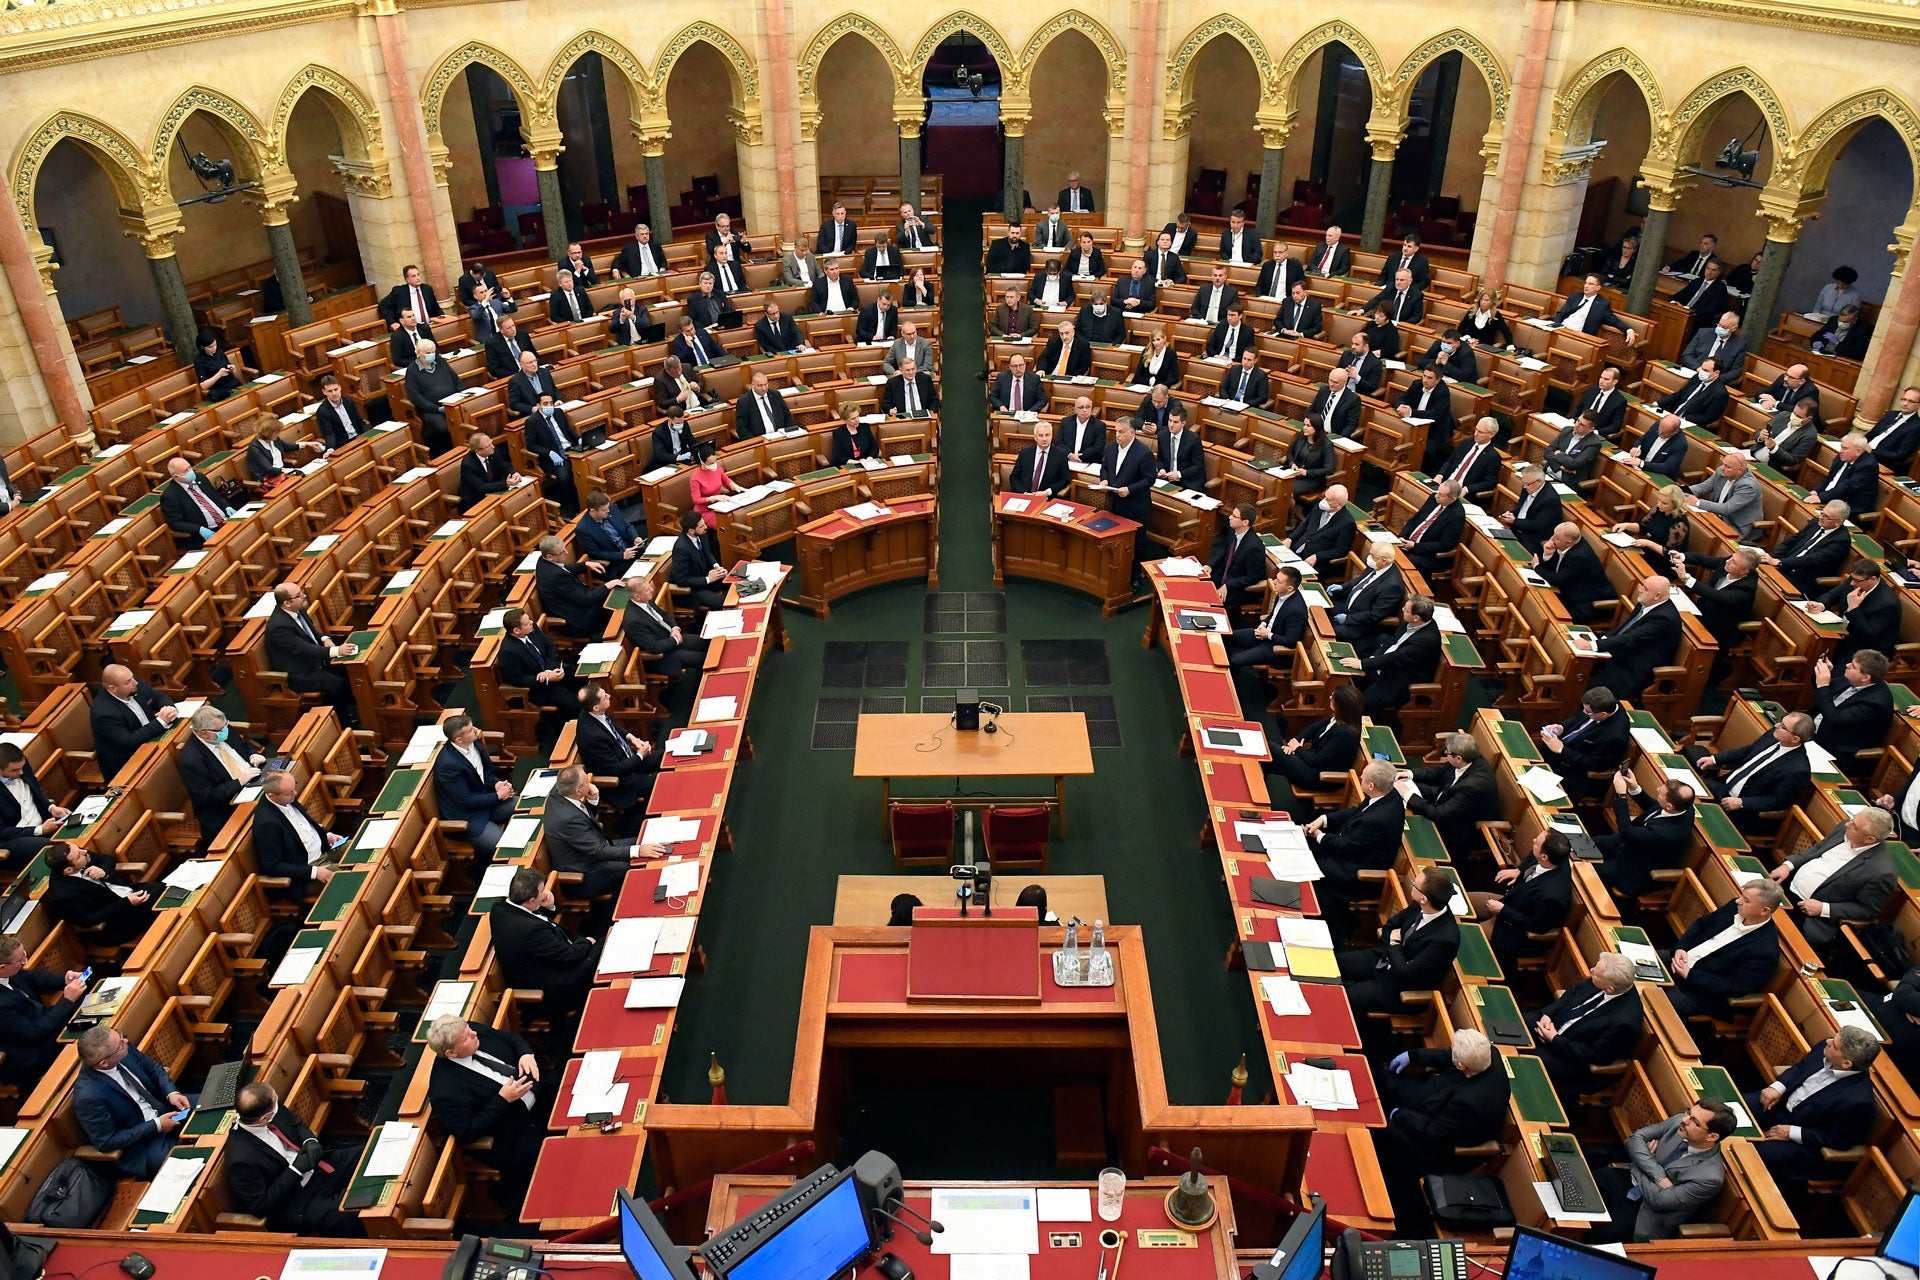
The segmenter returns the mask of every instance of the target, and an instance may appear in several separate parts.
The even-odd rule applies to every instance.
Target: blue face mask
[[[194,471],[190,470],[181,476],[182,483],[189,484],[193,484],[197,482],[197,476]]]
[[[424,353],[422,356],[422,362],[425,367],[431,368],[436,363],[436,355],[433,353]]]
[[[230,733],[230,726],[226,725],[222,725],[216,732],[216,740],[223,743],[228,741]]]
[[[1723,338],[1729,336],[1731,331],[1722,326],[1716,326],[1714,331],[1717,336]]]

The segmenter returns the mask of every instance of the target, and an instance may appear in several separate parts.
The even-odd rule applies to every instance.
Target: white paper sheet
[[[179,1208],[208,1162],[203,1159],[190,1159],[169,1156],[136,1206],[136,1212],[149,1212],[168,1216]]]
[[[1636,727],[1631,730],[1632,739],[1645,750],[1654,754],[1669,754],[1672,750],[1672,744],[1660,729],[1651,727]]]
[[[1262,996],[1278,1016],[1305,1016],[1311,1013],[1311,1009],[1297,982],[1288,975],[1262,975],[1260,982]]]
[[[654,954],[659,955],[684,955],[690,948],[697,918],[692,916],[677,916],[665,918],[655,917],[659,922],[659,929],[654,944]]]
[[[440,743],[446,740],[444,732],[438,724],[416,727],[399,762],[402,767],[416,767],[425,765],[433,756]]]
[[[297,1249],[289,1251],[286,1261],[278,1280],[378,1280],[388,1252],[383,1248],[342,1248],[317,1250]]]
[[[521,793],[524,798],[539,798],[551,794],[557,782],[557,771],[541,770],[531,775]]]
[[[1037,1217],[1044,1222],[1088,1222],[1092,1220],[1092,1201],[1090,1189],[1079,1187],[1041,1188],[1037,1189],[1038,1203]]]
[[[953,1257],[949,1270],[950,1280],[1030,1280],[1029,1258],[1023,1254],[984,1254],[958,1254]]]
[[[1607,1211],[1591,1212],[1569,1211],[1560,1204],[1556,1189],[1551,1182],[1532,1182],[1548,1218],[1563,1221],[1594,1222],[1606,1222],[1612,1219]]]
[[[1288,945],[1333,950],[1333,941],[1329,927],[1324,920],[1299,917],[1283,917],[1276,920],[1281,941]]]
[[[369,1177],[395,1177],[405,1171],[419,1134],[418,1126],[400,1121],[391,1121],[381,1125],[379,1135],[365,1165],[364,1174]]]
[[[1541,801],[1552,801],[1566,798],[1564,787],[1558,775],[1540,765],[1533,765],[1520,774],[1518,779],[1525,788]]]
[[[696,820],[673,815],[651,817],[645,822],[639,837],[640,843],[656,843],[669,844],[698,839],[701,824]]]
[[[702,637],[708,639],[739,636],[744,634],[745,623],[743,610],[734,609],[715,609],[707,614],[703,624]]]
[[[366,849],[384,849],[399,829],[400,820],[396,818],[377,818],[367,820],[363,825],[355,843],[357,848]]]
[[[684,898],[698,891],[700,878],[700,865],[697,860],[689,859],[665,864],[661,869],[660,882],[670,898]]]
[[[597,968],[597,976],[604,977],[644,972],[652,966],[656,941],[660,928],[660,917],[640,917],[615,921],[608,930]]]
[[[1030,1188],[988,1187],[977,1188],[939,1187],[932,1189],[931,1217],[942,1222],[947,1230],[934,1236],[933,1253],[952,1255],[1031,1255],[1039,1252],[1039,1240],[1036,1191]]]
[[[325,947],[303,947],[292,948],[286,953],[269,982],[269,986],[276,988],[300,985],[307,981],[325,953]]]
[[[4,1168],[22,1146],[31,1131],[24,1128],[0,1128],[0,1168]]]
[[[635,979],[629,988],[624,1003],[626,1009],[638,1009],[677,1008],[685,985],[684,976]]]
[[[616,661],[620,657],[621,645],[619,641],[605,641],[592,643],[582,646],[578,656],[578,664],[583,665],[591,665]]]
[[[1063,520],[1072,519],[1076,513],[1076,508],[1071,504],[1055,502],[1051,504],[1042,510],[1041,515]]]
[[[476,890],[475,897],[480,900],[503,898],[507,895],[512,877],[521,868],[510,863],[503,862],[487,866],[482,879]]]
[[[196,890],[212,882],[217,876],[222,866],[221,862],[208,859],[187,861],[176,866],[164,877],[162,883],[168,886],[188,891]]]
[[[1308,1106],[1316,1110],[1352,1110],[1358,1107],[1351,1074],[1343,1068],[1322,1069],[1300,1062],[1292,1063],[1284,1081],[1296,1104]]]
[[[701,698],[691,719],[694,723],[729,720],[737,717],[738,711],[738,699],[734,696]]]
[[[439,1017],[463,1014],[474,989],[474,983],[470,981],[443,981],[436,983],[421,1017],[423,1022],[429,1024]]]
[[[523,816],[511,819],[505,828],[502,836],[498,843],[499,847],[513,849],[524,849],[539,831],[539,822],[536,818]]]

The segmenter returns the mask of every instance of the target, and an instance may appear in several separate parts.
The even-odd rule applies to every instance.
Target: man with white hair
[[[1841,438],[1836,458],[1827,474],[1811,492],[1812,499],[1821,503],[1836,500],[1846,502],[1850,512],[1857,515],[1875,510],[1878,504],[1879,464],[1872,455],[1867,437],[1860,432],[1851,432]]]
[[[453,445],[447,421],[443,399],[462,390],[461,378],[446,361],[439,359],[437,344],[429,339],[418,343],[416,360],[407,366],[403,382],[405,394],[421,420],[424,441],[430,453],[436,456]]]
[[[1761,562],[1776,567],[1807,597],[1821,594],[1819,579],[1838,575],[1851,549],[1851,541],[1845,527],[1851,513],[1847,502],[1835,500],[1823,504],[1814,520],[1809,521],[1772,551],[1761,554]]]
[[[1390,543],[1371,543],[1367,545],[1365,570],[1349,583],[1332,585],[1328,590],[1335,600],[1332,617],[1336,638],[1351,644],[1362,658],[1371,655],[1386,639],[1385,625],[1398,624],[1406,597],[1405,582],[1397,564],[1394,546]]]
[[[1779,1184],[1799,1187],[1808,1179],[1851,1167],[1830,1163],[1823,1154],[1828,1149],[1843,1151],[1865,1142],[1882,1119],[1870,1069],[1881,1048],[1875,1033],[1855,1025],[1845,1025],[1835,1035],[1815,1045],[1806,1056],[1761,1091],[1746,1094],[1743,1100],[1764,1137],[1752,1146]]]
[[[1703,360],[1712,359],[1728,381],[1736,381],[1748,355],[1748,346],[1739,331],[1741,318],[1737,312],[1728,311],[1721,314],[1716,325],[1712,327],[1702,326],[1696,330],[1681,352],[1679,363],[1684,368],[1697,369]]]
[[[226,823],[244,790],[258,781],[267,759],[263,748],[232,729],[224,712],[210,705],[199,708],[192,717],[192,736],[185,742],[177,758],[177,768],[200,827],[200,848],[205,849]]]
[[[1739,538],[1750,538],[1754,526],[1762,517],[1762,487],[1757,477],[1751,473],[1749,458],[1740,450],[1728,449],[1723,455],[1715,474],[1690,487],[1688,505],[1691,509],[1716,515],[1733,527]]]
[[[1815,845],[1789,857],[1770,873],[1772,879],[1784,886],[1801,931],[1814,951],[1826,954],[1840,941],[1840,925],[1850,922],[1861,928],[1877,920],[1898,886],[1898,872],[1886,842],[1893,833],[1893,815],[1880,807],[1866,807],[1854,813]]]
[[[1435,488],[1433,496],[1407,519],[1400,532],[1408,558],[1423,574],[1431,576],[1443,568],[1442,556],[1457,549],[1464,531],[1465,513],[1461,501],[1463,494],[1461,483],[1452,479],[1442,479]]]
[[[1425,1047],[1400,1052],[1376,1078],[1388,1120],[1380,1135],[1384,1145],[1380,1162],[1395,1211],[1396,1235],[1418,1238],[1430,1234],[1432,1224],[1419,1184],[1425,1174],[1459,1171],[1464,1162],[1453,1154],[1456,1148],[1476,1146],[1499,1137],[1506,1123],[1510,1089],[1505,1070],[1493,1067],[1494,1051],[1485,1034],[1471,1028],[1454,1031],[1449,1049]]]
[[[1632,1057],[1644,1033],[1644,1011],[1636,988],[1634,962],[1617,952],[1604,952],[1593,962],[1588,976],[1528,1019],[1539,1055],[1570,1118],[1581,1112],[1580,1097],[1594,1086],[1592,1068]]]
[[[547,1119],[554,1102],[554,1090],[543,1084],[539,1064],[530,1044],[516,1032],[450,1015],[437,1018],[428,1029],[427,1044],[436,1056],[429,1077],[428,1098],[434,1119],[449,1137],[463,1146],[491,1138],[491,1148],[477,1157],[499,1171],[509,1216],[519,1207],[545,1135]]]
[[[1671,583],[1665,578],[1652,574],[1636,589],[1636,607],[1615,629],[1598,639],[1582,634],[1572,641],[1577,652],[1604,656],[1589,675],[1588,686],[1604,686],[1622,700],[1637,700],[1652,681],[1654,668],[1671,663],[1681,640],[1682,626],[1677,609],[1671,601]]]
[[[1520,488],[1514,509],[1499,517],[1526,549],[1537,556],[1548,537],[1562,521],[1563,509],[1559,494],[1549,483],[1545,470],[1535,464],[1525,464],[1517,470]]]
[[[1360,774],[1361,802],[1356,806],[1321,815],[1305,825],[1304,831],[1315,846],[1315,857],[1324,877],[1316,883],[1316,894],[1335,941],[1340,943],[1352,930],[1351,904],[1378,894],[1370,882],[1362,882],[1358,874],[1364,870],[1386,870],[1393,866],[1405,828],[1405,803],[1394,787],[1398,772],[1389,761],[1372,760]]]

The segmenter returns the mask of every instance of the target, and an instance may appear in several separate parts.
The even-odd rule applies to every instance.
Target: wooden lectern
[[[917,908],[909,937],[907,1001],[919,1001],[1040,1004],[1041,998],[1041,961],[1037,910],[1029,907],[1000,908],[991,918],[977,913],[962,919],[949,908]]]

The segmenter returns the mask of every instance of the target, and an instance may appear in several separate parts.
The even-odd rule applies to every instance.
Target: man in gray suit
[[[1626,1162],[1593,1170],[1612,1219],[1610,1224],[1597,1224],[1587,1238],[1590,1243],[1641,1242],[1678,1237],[1681,1227],[1715,1200],[1726,1180],[1721,1141],[1736,1128],[1736,1117],[1723,1101],[1703,1097],[1683,1114],[1644,1126],[1625,1141]]]
[[[781,257],[778,284],[783,287],[802,287],[810,289],[823,273],[823,268],[815,254],[804,240],[795,240]]]
[[[882,363],[883,372],[890,377],[898,373],[902,361],[910,359],[917,369],[932,373],[934,368],[934,355],[932,343],[925,337],[919,334],[917,324],[911,320],[901,320],[899,327],[899,335],[894,341]]]
[[[1727,449],[1715,474],[1689,488],[1691,509],[1712,513],[1731,524],[1741,539],[1750,537],[1754,526],[1763,516],[1762,487],[1757,477],[1751,474],[1749,457],[1738,450]]]
[[[543,814],[544,841],[554,870],[579,873],[583,878],[579,887],[568,886],[566,896],[587,900],[608,897],[604,909],[590,911],[587,928],[598,936],[612,916],[611,896],[618,893],[630,868],[640,859],[667,856],[668,845],[610,842],[593,813],[600,800],[599,791],[584,768],[576,765],[562,768]]]
[[[1815,952],[1825,952],[1839,941],[1842,922],[1871,923],[1879,918],[1897,883],[1897,870],[1885,842],[1892,833],[1893,817],[1887,810],[1871,806],[1856,813],[1817,844],[1785,860],[1771,872],[1772,878],[1783,884],[1798,916],[1796,923]]]

